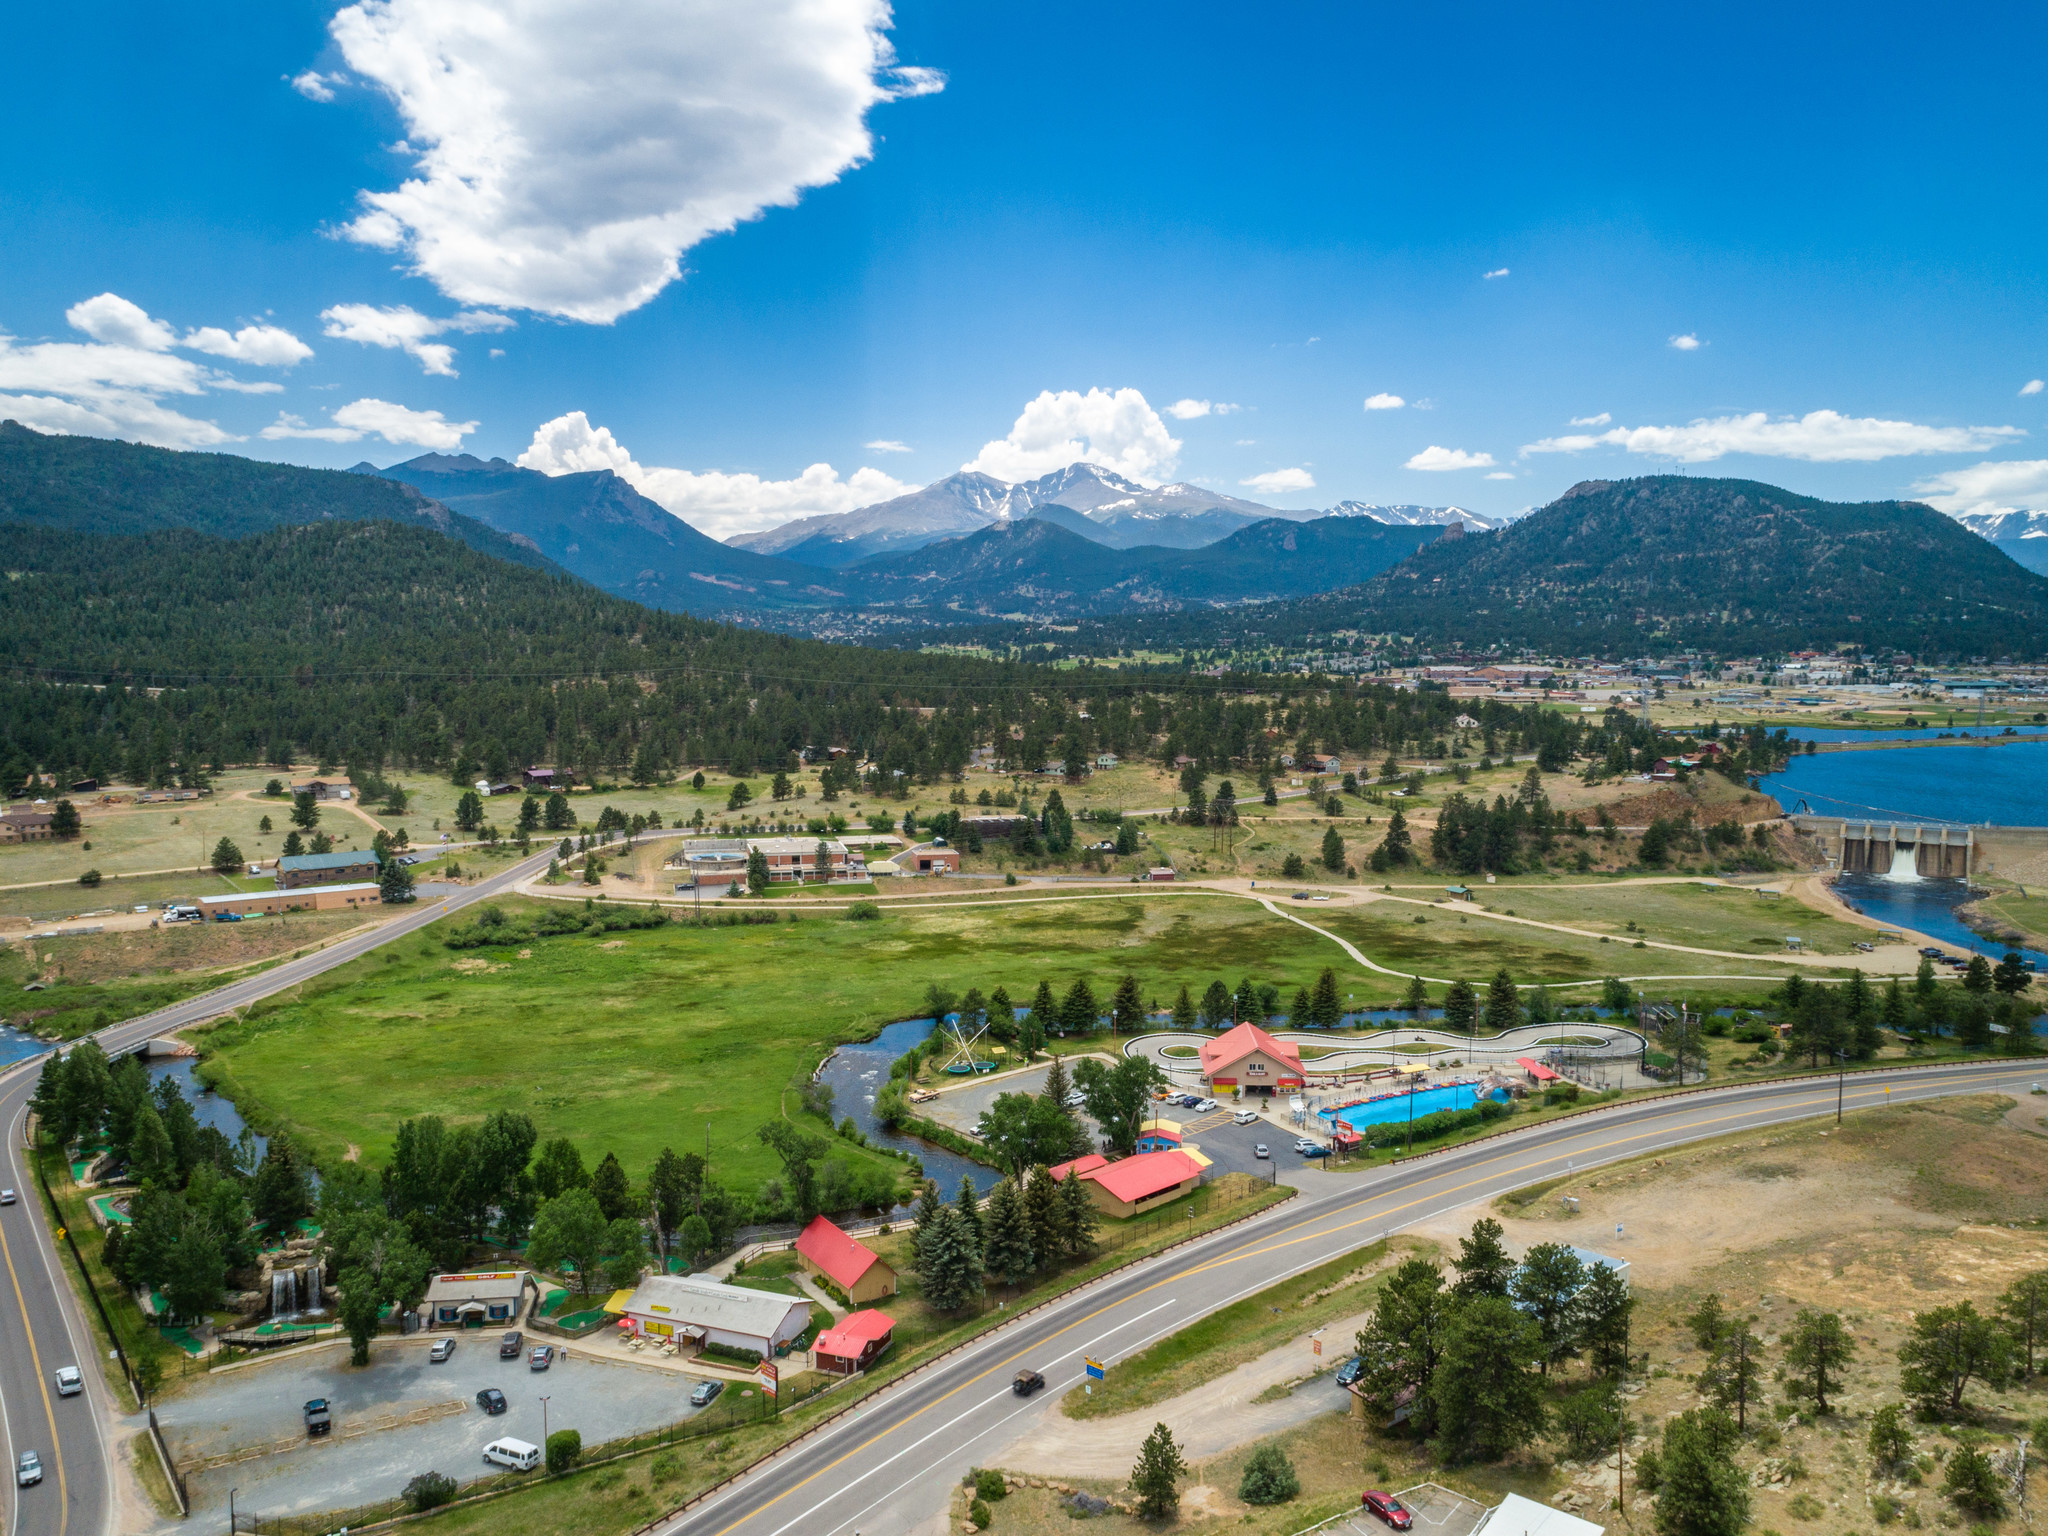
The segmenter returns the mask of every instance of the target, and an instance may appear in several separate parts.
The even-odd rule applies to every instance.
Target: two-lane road
[[[1390,1233],[1526,1184],[1706,1138],[1834,1113],[1838,1083],[1830,1078],[1733,1087],[1623,1105],[1369,1174],[1328,1176],[1333,1194],[1307,1194],[1258,1218],[1111,1276],[882,1391],[872,1401],[661,1527],[664,1536],[837,1536],[939,1530],[950,1493],[972,1465],[1002,1465],[1002,1449],[1057,1407],[1059,1396],[1082,1379],[1084,1353],[1111,1364],[1210,1311]],[[2045,1075],[2040,1064],[1987,1063],[1858,1074],[1842,1088],[1848,1111],[1971,1091],[2024,1094]],[[1008,1388],[1015,1371],[1028,1366],[1044,1373],[1043,1393],[1021,1401]],[[1337,1340],[1333,1358],[1341,1358],[1350,1341]]]
[[[117,1527],[113,1459],[138,1425],[124,1420],[94,1367],[92,1336],[66,1280],[24,1142],[26,1107],[45,1058],[36,1058],[0,1076],[0,1186],[17,1190],[18,1204],[0,1208],[0,1413],[0,1443],[8,1468],[6,1536],[109,1536]],[[98,1033],[96,1037],[110,1054],[134,1048],[152,1037],[218,1016],[300,984],[544,870],[551,848],[471,888],[420,905],[319,951]],[[45,1466],[42,1484],[16,1489],[12,1469],[21,1450],[35,1449]],[[85,1372],[86,1393],[60,1399],[52,1377],[57,1367],[76,1363]]]

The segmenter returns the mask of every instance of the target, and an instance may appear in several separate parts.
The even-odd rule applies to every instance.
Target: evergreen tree
[[[1828,1393],[1838,1384],[1855,1351],[1855,1343],[1838,1314],[1810,1308],[1799,1311],[1787,1339],[1784,1357],[1788,1377],[1787,1394],[1813,1400],[1816,1413],[1829,1413]]]
[[[1134,975],[1126,974],[1120,982],[1110,1007],[1110,1020],[1112,1033],[1141,1033],[1146,1026],[1145,1011]]]
[[[1073,1089],[1063,1057],[1054,1055],[1048,1068],[1044,1084],[1039,1095],[1041,1101],[1058,1107],[1062,1113],[1070,1113],[1066,1100]]]
[[[978,1246],[955,1205],[939,1205],[920,1241],[919,1271],[924,1300],[937,1311],[958,1312],[982,1294],[982,1264]]]
[[[1489,1033],[1502,1034],[1520,1026],[1523,1020],[1523,1013],[1518,990],[1508,971],[1503,967],[1496,973],[1489,986],[1485,1008],[1485,1023]]]
[[[923,1179],[914,1211],[911,1247],[916,1265],[921,1271],[925,1266],[924,1255],[926,1239],[933,1228],[939,1212],[947,1206],[934,1179]]]
[[[1142,1519],[1163,1520],[1177,1515],[1180,1501],[1179,1480],[1188,1471],[1179,1448],[1167,1426],[1161,1421],[1144,1441],[1128,1485],[1137,1497],[1137,1513]]]
[[[1024,1217],[1033,1253],[1040,1267],[1047,1267],[1058,1262],[1067,1249],[1059,1200],[1059,1187],[1051,1177],[1046,1164],[1041,1163],[1028,1170],[1023,1192]]]
[[[1611,1265],[1598,1262],[1586,1268],[1586,1283],[1573,1302],[1577,1346],[1586,1354],[1594,1372],[1620,1380],[1627,1370],[1631,1319],[1636,1300],[1630,1288]]]
[[[1430,1389],[1441,1453],[1451,1460],[1498,1460],[1541,1435],[1547,1423],[1542,1382],[1535,1369],[1544,1352],[1538,1327],[1503,1296],[1479,1296],[1456,1308]]]
[[[1982,1516],[1996,1515],[2004,1509],[2004,1482],[1988,1456],[1970,1445],[1958,1446],[1948,1459],[1942,1489],[1943,1496],[1968,1512]]]
[[[1994,969],[1993,986],[1997,992],[2010,996],[2023,992],[2032,984],[2032,975],[2027,969],[2020,954],[2014,951],[2007,951]]]
[[[135,1112],[128,1156],[131,1175],[139,1181],[147,1180],[161,1184],[175,1182],[177,1170],[172,1144],[154,1104],[145,1100]]]
[[[1255,1449],[1246,1462],[1240,1481],[1239,1496],[1245,1503],[1257,1506],[1285,1503],[1300,1493],[1299,1477],[1290,1460],[1279,1446],[1268,1444]]]
[[[1210,983],[1203,996],[1198,1012],[1198,1017],[1202,1027],[1212,1029],[1227,1029],[1231,1024],[1231,995],[1221,980],[1215,980]]]
[[[1914,986],[1917,998],[1924,1003],[1935,995],[1938,989],[1938,983],[1931,959],[1923,956],[1917,969]]]
[[[1686,1410],[1666,1425],[1659,1465],[1656,1524],[1659,1536],[1739,1536],[1750,1515],[1747,1476],[1733,1458],[1740,1437],[1737,1425],[1719,1407]]]
[[[1962,980],[1963,987],[1968,992],[1982,996],[1991,992],[1993,984],[1991,965],[1982,954],[1973,954],[1966,967]]]
[[[1382,848],[1390,865],[1402,868],[1414,860],[1412,836],[1401,809],[1397,807],[1389,818]]]
[[[226,1279],[226,1265],[219,1240],[207,1224],[195,1221],[188,1223],[171,1248],[167,1272],[162,1279],[162,1289],[173,1316],[186,1319],[202,1318],[219,1307]]]
[[[2022,1375],[2031,1379],[2035,1372],[2035,1352],[2044,1332],[2048,1330],[2048,1269],[2023,1275],[2010,1284],[2000,1298],[1998,1310],[2010,1333],[2014,1347],[2020,1351]]]
[[[1490,1216],[1476,1220],[1469,1235],[1460,1240],[1460,1253],[1452,1263],[1459,1275],[1452,1289],[1462,1300],[1483,1296],[1507,1297],[1515,1263],[1505,1250],[1503,1226]]]
[[[1231,999],[1231,1013],[1234,1020],[1249,1021],[1263,1023],[1258,1001],[1258,992],[1248,977],[1242,978]]]
[[[1965,1301],[1914,1315],[1911,1332],[1898,1351],[1902,1389],[1927,1412],[1959,1413],[1963,1408],[1966,1390],[1973,1379],[1998,1388],[2009,1382],[2012,1372],[2012,1341],[1991,1318],[1980,1315],[1972,1302]]]
[[[758,897],[766,894],[771,883],[765,852],[757,845],[750,849],[747,862],[746,881],[749,894]]]
[[[1704,1351],[1713,1352],[1729,1323],[1720,1294],[1712,1291],[1706,1295],[1694,1310],[1682,1320],[1691,1333],[1696,1347]]]
[[[1310,1002],[1310,1015],[1316,1027],[1330,1029],[1338,1027],[1342,1022],[1343,1006],[1333,969],[1325,967],[1318,976]]]
[[[226,876],[240,873],[244,860],[243,852],[230,838],[223,836],[216,844],[211,856],[211,866],[216,873]]]
[[[963,1175],[955,1197],[955,1207],[960,1217],[963,1232],[978,1259],[985,1250],[986,1234],[980,1202],[970,1176]]]
[[[411,869],[397,858],[391,858],[384,863],[380,871],[379,880],[380,901],[387,904],[403,904],[415,901],[415,878]]]
[[[1327,827],[1322,840],[1319,858],[1325,868],[1334,873],[1343,870],[1345,862],[1345,842],[1334,824]]]
[[[1910,1015],[1906,997],[1896,976],[1891,979],[1884,997],[1881,1016],[1885,1027],[1897,1034],[1904,1034],[1909,1027]],[[1922,965],[1927,963],[1923,958]]]
[[[1477,1013],[1477,997],[1473,988],[1462,979],[1453,983],[1447,991],[1443,1007],[1443,1026],[1446,1030],[1470,1035],[1474,1033]]]
[[[1026,1023],[1027,1039],[1030,1031],[1035,1030],[1041,1040],[1064,1033],[1059,1022],[1059,1011],[1050,982],[1042,979],[1038,985]]]
[[[250,1203],[255,1217],[274,1238],[283,1240],[313,1209],[308,1168],[300,1158],[289,1134],[280,1131],[270,1139],[251,1186]]]
[[[1070,1258],[1083,1258],[1093,1250],[1099,1219],[1098,1213],[1085,1181],[1071,1174],[1058,1184],[1061,1239],[1066,1256]]]
[[[305,844],[300,832],[296,829],[286,833],[281,850],[282,857],[301,857],[305,852]]]
[[[1063,1032],[1070,1034],[1084,1034],[1092,1032],[1097,1025],[1100,1009],[1086,977],[1076,979],[1060,1003],[1059,1014]]]
[[[1362,1366],[1357,1385],[1364,1398],[1385,1422],[1406,1399],[1416,1431],[1426,1435],[1433,1430],[1433,1406],[1427,1394],[1443,1352],[1458,1298],[1445,1288],[1442,1272],[1426,1259],[1412,1258],[1403,1262],[1382,1284],[1372,1313],[1355,1339]]]
[[[1754,1315],[1729,1319],[1718,1334],[1712,1353],[1697,1381],[1701,1392],[1720,1408],[1734,1410],[1737,1431],[1746,1431],[1746,1408],[1760,1397],[1766,1377],[1761,1359],[1763,1345],[1753,1330]]]
[[[1289,1027],[1298,1030],[1312,1027],[1314,1017],[1312,1000],[1309,990],[1305,987],[1298,989],[1288,1017]]]
[[[1024,1200],[1014,1181],[1007,1177],[999,1181],[991,1193],[983,1219],[985,1235],[984,1266],[991,1279],[1012,1286],[1020,1284],[1036,1266],[1035,1252]]]
[[[1019,1032],[1014,1004],[1006,988],[998,985],[990,995],[986,1009],[992,1035],[998,1040],[1006,1043],[1017,1039]]]
[[[79,836],[83,830],[80,816],[74,804],[69,799],[59,799],[52,810],[51,834],[55,839],[66,840]]]
[[[1042,827],[1048,851],[1056,855],[1066,854],[1071,851],[1074,841],[1072,822],[1057,789],[1053,789],[1048,794],[1042,813]]]
[[[1402,1006],[1419,1019],[1428,1006],[1428,992],[1426,982],[1418,975],[1412,975],[1409,980],[1403,999]]]
[[[1546,1376],[1550,1365],[1578,1353],[1577,1299],[1586,1282],[1586,1268],[1570,1245],[1550,1243],[1531,1246],[1512,1275],[1508,1289],[1514,1301],[1536,1323],[1543,1347],[1542,1368]]]
[[[1180,987],[1172,1009],[1172,1027],[1179,1032],[1192,1032],[1200,1027],[1200,1014],[1187,986],[1184,982]]]
[[[1881,1406],[1872,1413],[1866,1445],[1881,1473],[1889,1473],[1905,1466],[1912,1460],[1914,1445],[1906,1412],[1902,1404],[1893,1403]]]
[[[593,1173],[588,1187],[606,1221],[613,1222],[627,1216],[632,1211],[633,1203],[629,1182],[622,1165],[614,1154],[608,1152]]]

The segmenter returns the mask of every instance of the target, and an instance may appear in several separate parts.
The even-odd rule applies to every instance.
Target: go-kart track
[[[1594,1022],[1530,1025],[1490,1036],[1472,1036],[1424,1027],[1391,1029],[1364,1036],[1335,1037],[1325,1032],[1278,1031],[1273,1038],[1302,1048],[1303,1068],[1311,1086],[1340,1086],[1340,1080],[1404,1066],[1441,1066],[1453,1060],[1467,1066],[1509,1067],[1526,1058],[1549,1063],[1554,1056],[1573,1061],[1609,1061],[1637,1058],[1647,1047],[1647,1039],[1633,1028]],[[1201,1078],[1199,1049],[1214,1036],[1174,1032],[1161,1032],[1134,1037],[1124,1045],[1124,1055],[1149,1058],[1171,1081],[1197,1085]]]

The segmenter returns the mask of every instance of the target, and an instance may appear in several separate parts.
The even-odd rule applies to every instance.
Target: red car
[[[1412,1515],[1393,1495],[1375,1490],[1366,1492],[1361,1497],[1362,1507],[1396,1531],[1409,1531],[1412,1527]]]

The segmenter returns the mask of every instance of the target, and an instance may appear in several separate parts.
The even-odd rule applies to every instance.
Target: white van
[[[520,1471],[531,1471],[540,1464],[542,1457],[541,1448],[517,1439],[505,1438],[493,1442],[484,1449],[483,1456],[485,1462]]]

